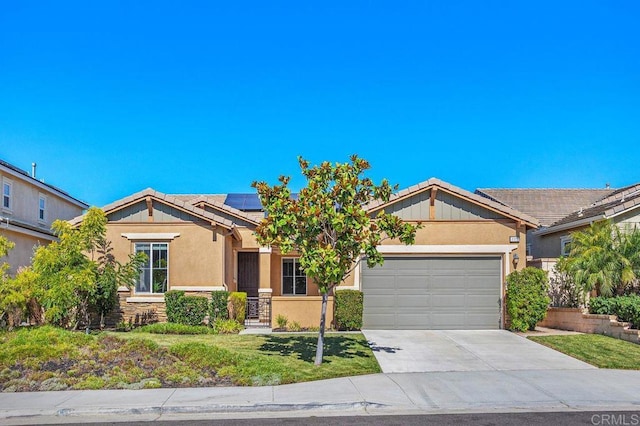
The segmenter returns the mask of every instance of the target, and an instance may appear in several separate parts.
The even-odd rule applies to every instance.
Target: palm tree
[[[632,263],[627,256],[631,254],[630,250],[623,250],[627,243],[628,238],[626,233],[624,233],[610,221],[601,221],[593,224],[585,230],[572,233],[571,249],[568,261],[570,271],[576,283],[584,293],[595,291],[598,295],[607,296],[613,295],[613,291],[632,283],[636,277]]]

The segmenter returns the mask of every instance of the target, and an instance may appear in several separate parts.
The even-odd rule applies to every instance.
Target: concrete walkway
[[[549,370],[595,369],[591,365],[529,340],[521,336],[505,330],[362,330],[366,337],[381,368],[384,373],[424,372],[514,370]]]
[[[0,394],[0,424],[33,424],[81,422],[221,418],[356,415],[410,414],[476,412],[499,412],[589,410],[640,410],[640,371],[588,369],[584,370],[527,370],[411,373],[397,374],[378,374],[280,386],[199,388],[137,390],[71,391]]]

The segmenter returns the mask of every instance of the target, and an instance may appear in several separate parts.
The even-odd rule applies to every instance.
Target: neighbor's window
[[[135,243],[135,249],[136,253],[141,252],[147,255],[147,261],[142,265],[140,276],[135,288],[136,293],[148,293],[152,294],[156,293],[160,294],[166,292],[168,287],[168,243]]]
[[[12,206],[12,182],[8,180],[3,180],[3,185],[2,192],[3,198],[2,202],[2,206],[4,209],[11,210]]]
[[[561,255],[563,256],[567,256],[570,254],[571,246],[570,248],[571,242],[571,237],[569,236],[563,236],[565,237],[561,237]]]
[[[39,205],[38,220],[42,222],[46,221],[46,198],[44,195],[40,194],[39,199]]]
[[[300,267],[298,259],[292,258],[285,258],[282,262],[282,295],[306,295],[307,289],[307,279],[305,273]]]

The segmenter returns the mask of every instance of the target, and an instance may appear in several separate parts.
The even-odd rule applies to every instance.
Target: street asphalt
[[[640,414],[640,371],[597,369],[505,331],[483,333],[471,332],[425,333],[372,333],[365,331],[385,373],[277,386],[78,391],[0,393],[0,424],[38,424],[165,420],[184,420],[271,417],[415,415],[459,413],[498,413],[580,411],[631,411]]]

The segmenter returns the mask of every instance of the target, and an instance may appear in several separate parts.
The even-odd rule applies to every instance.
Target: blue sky
[[[318,2],[72,1],[4,2],[0,11],[0,158],[26,170],[37,161],[39,177],[94,205],[103,205],[149,186],[166,193],[250,192],[253,179],[275,182],[279,174],[291,175],[294,190],[302,185],[296,158],[301,154],[315,164],[324,160],[344,161],[354,152],[372,162],[371,177],[409,186],[434,176],[469,190],[479,187],[604,187],[605,183],[618,187],[640,181],[640,3],[633,1],[439,1],[435,2],[329,1]]]

